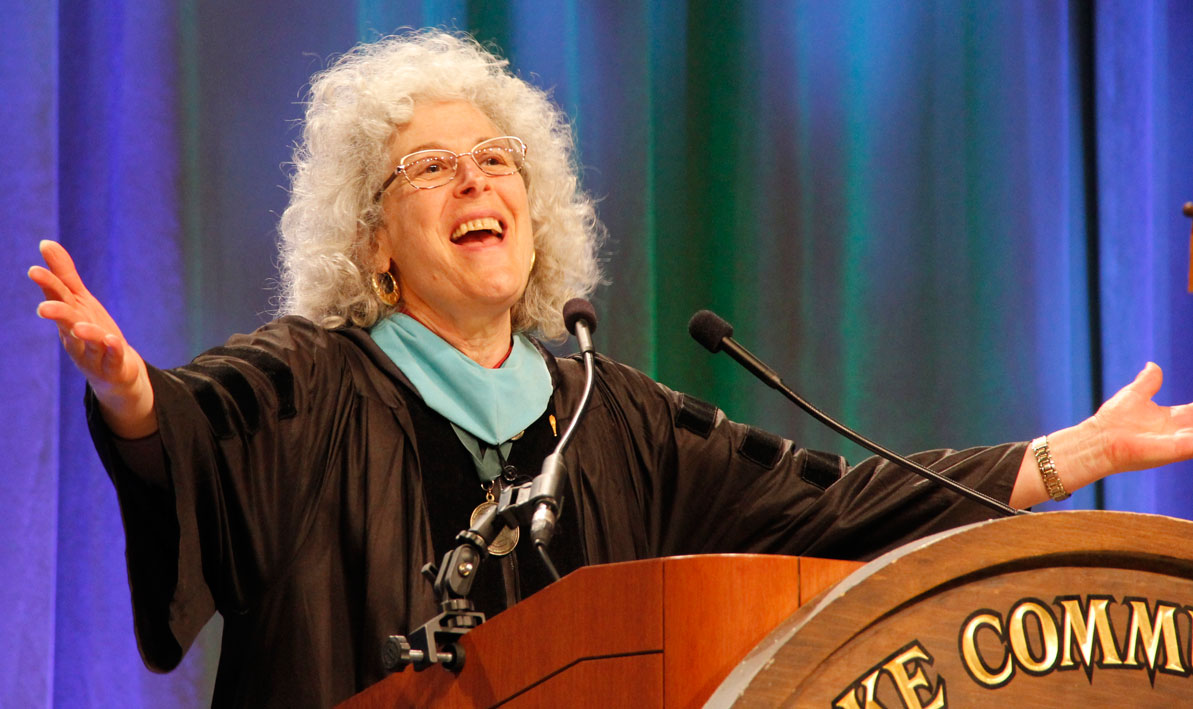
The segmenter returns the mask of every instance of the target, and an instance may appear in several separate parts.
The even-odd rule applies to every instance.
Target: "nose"
[[[460,156],[457,162],[456,178],[453,184],[453,191],[457,194],[462,196],[488,189],[488,176],[480,168],[472,156]]]

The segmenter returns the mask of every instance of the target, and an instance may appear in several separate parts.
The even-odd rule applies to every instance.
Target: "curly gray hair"
[[[520,137],[529,146],[523,174],[526,183],[537,257],[525,293],[512,312],[514,331],[536,331],[551,339],[564,333],[560,309],[569,298],[587,296],[601,279],[596,253],[604,235],[591,198],[579,187],[571,129],[563,113],[553,105],[545,93],[511,74],[507,61],[492,54],[471,37],[436,31],[422,31],[386,37],[376,42],[358,45],[312,78],[301,141],[295,146],[289,203],[280,220],[281,314],[299,314],[328,328],[349,324],[368,327],[393,312],[372,292],[370,266],[376,246],[375,231],[382,222],[383,212],[374,195],[393,168],[387,145],[394,132],[410,120],[416,100],[463,99],[480,108],[503,132]]]

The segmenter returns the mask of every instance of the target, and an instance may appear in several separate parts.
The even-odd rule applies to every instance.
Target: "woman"
[[[594,288],[599,230],[590,201],[577,187],[567,124],[545,98],[470,39],[422,32],[358,47],[314,79],[287,210],[281,219],[285,317],[171,371],[147,366],[83,285],[68,254],[56,243],[41,245],[47,266],[29,271],[46,296],[37,313],[56,322],[65,348],[90,383],[88,404],[95,443],[116,487],[126,530],[136,629],[146,664],[170,670],[215,609],[226,619],[215,704],[328,705],[381,679],[380,643],[387,634],[412,630],[437,611],[419,568],[443,555],[474,509],[503,486],[535,472],[576,405],[583,378],[578,361],[551,357],[526,334],[561,335],[560,305]],[[717,409],[663,387],[627,367],[601,359],[595,398],[569,451],[566,503],[551,551],[563,573],[580,565],[682,553],[745,551],[865,558],[917,537],[986,517],[986,510],[871,459],[849,469],[838,456],[798,449],[774,435],[726,421]],[[1086,422],[1050,435],[1034,454],[1025,444],[918,454],[917,460],[1021,508],[1047,499],[1065,494],[1111,473],[1193,456],[1193,406],[1162,408],[1149,401],[1160,386],[1160,369],[1151,364]],[[528,543],[490,561],[473,594],[483,611],[494,613],[548,582]]]

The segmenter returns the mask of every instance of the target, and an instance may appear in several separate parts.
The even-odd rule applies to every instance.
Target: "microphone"
[[[780,377],[776,372],[739,344],[732,338],[733,326],[710,310],[700,310],[693,315],[689,322],[689,334],[699,343],[711,352],[716,353],[723,350],[753,374],[769,386],[782,391],[784,386]]]
[[[544,461],[541,472],[533,482],[530,499],[539,501],[531,519],[530,532],[532,541],[541,554],[552,538],[562,501],[560,490],[566,471],[563,454],[574,433],[591,397],[595,376],[595,352],[591,335],[596,328],[596,315],[592,304],[581,298],[568,300],[563,309],[564,322],[569,332],[576,337],[584,362],[586,378],[582,395],[575,414],[554,450]],[[558,577],[544,556],[554,575]]]
[[[820,422],[841,435],[891,462],[947,488],[961,495],[1008,516],[1028,514],[1024,511],[1018,510],[889,450],[869,440],[822,412],[785,385],[777,373],[732,338],[733,330],[732,325],[709,310],[700,310],[693,315],[689,323],[689,333],[694,339],[711,352],[715,353],[723,350],[766,384],[777,390]]]
[[[595,331],[597,320],[595,310],[591,303],[581,298],[573,298],[564,305],[562,312],[565,325],[569,333],[576,337],[582,353],[595,352],[590,334]]]

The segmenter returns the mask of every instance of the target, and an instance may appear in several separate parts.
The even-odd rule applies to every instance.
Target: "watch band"
[[[1058,475],[1056,468],[1050,453],[1047,436],[1042,436],[1033,440],[1030,445],[1036,460],[1041,477],[1046,490],[1051,499],[1055,501],[1062,501],[1070,497]]]

